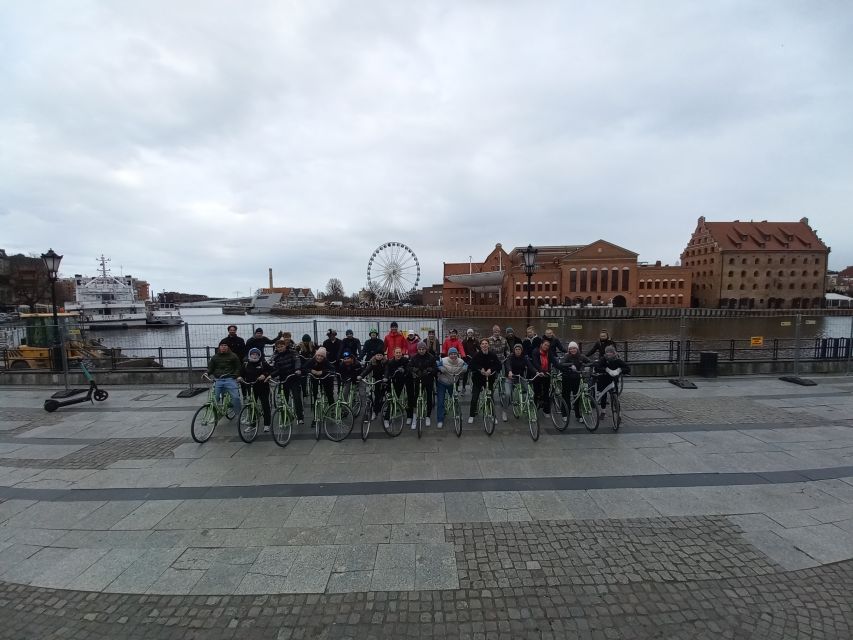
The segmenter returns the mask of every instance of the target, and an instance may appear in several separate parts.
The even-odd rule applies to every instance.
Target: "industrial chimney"
[[[272,268],[268,268],[269,276],[269,288],[273,290],[273,273]]]

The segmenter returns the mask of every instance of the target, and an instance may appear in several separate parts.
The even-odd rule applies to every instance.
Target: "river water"
[[[394,318],[353,318],[321,316],[311,317],[287,317],[264,315],[231,316],[223,314],[219,309],[183,308],[182,313],[187,327],[139,328],[90,332],[91,337],[100,339],[105,346],[120,347],[128,355],[158,356],[165,366],[186,366],[186,344],[188,335],[195,366],[202,366],[221,338],[227,334],[227,324],[238,325],[238,335],[249,339],[257,326],[263,328],[265,334],[273,338],[281,331],[289,331],[297,342],[306,333],[322,342],[329,328],[335,328],[340,339],[348,327],[363,343],[369,336],[369,330],[375,327],[384,336]],[[795,315],[740,318],[686,318],[683,337],[692,341],[691,351],[710,350],[729,352],[734,348],[738,357],[769,357],[775,339],[777,357],[788,357],[796,336]],[[589,320],[547,318],[535,320],[533,324],[541,336],[549,326],[564,343],[573,340],[588,345],[596,339],[600,329],[607,329],[623,350],[629,350],[635,359],[666,359],[671,356],[672,342],[680,338],[679,318],[660,318]],[[397,318],[401,331],[415,330],[423,337],[430,328],[435,328],[442,337],[453,327],[462,334],[471,327],[480,335],[489,335],[493,324],[513,327],[516,333],[523,336],[524,319],[518,318],[487,318],[465,319]],[[819,338],[849,338],[853,329],[853,316],[805,316],[800,331],[803,354],[807,358]],[[760,338],[761,345],[750,347],[752,338]]]

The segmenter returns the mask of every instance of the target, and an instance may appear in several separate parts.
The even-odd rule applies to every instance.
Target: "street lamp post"
[[[527,277],[527,325],[530,326],[531,317],[531,313],[530,309],[531,305],[531,278],[536,269],[536,265],[535,261],[538,250],[529,244],[527,248],[521,252],[524,271]]]
[[[51,299],[53,316],[54,334],[52,353],[53,365],[56,370],[63,370],[62,348],[60,340],[59,325],[57,310],[55,285],[58,278],[59,267],[63,256],[56,254],[51,247],[48,252],[41,255],[41,257],[48,273],[48,278],[51,284]]]

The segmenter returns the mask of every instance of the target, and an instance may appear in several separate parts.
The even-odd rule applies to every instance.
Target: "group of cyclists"
[[[406,400],[407,422],[414,430],[413,413],[417,396],[422,393],[426,399],[426,427],[431,425],[430,417],[435,406],[438,429],[444,428],[445,398],[452,391],[465,396],[470,382],[470,405],[468,423],[474,422],[482,392],[492,394],[499,378],[503,378],[508,398],[512,396],[512,385],[530,381],[536,405],[546,416],[550,413],[549,377],[559,371],[562,378],[562,393],[565,404],[580,419],[577,394],[585,367],[594,371],[596,390],[602,392],[622,374],[629,372],[629,367],[618,355],[615,344],[606,330],[600,331],[599,338],[584,355],[575,340],[564,345],[549,327],[541,338],[532,327],[527,327],[525,338],[519,338],[509,326],[502,332],[500,326],[494,325],[490,336],[478,337],[471,327],[462,339],[454,328],[441,342],[432,328],[423,339],[413,329],[402,333],[397,322],[392,322],[388,333],[380,339],[378,329],[372,328],[364,345],[348,328],[342,341],[334,329],[329,329],[323,344],[317,345],[308,333],[295,343],[290,332],[282,331],[273,339],[265,336],[262,328],[256,328],[252,337],[245,341],[239,336],[235,325],[228,326],[228,335],[220,341],[216,354],[209,361],[207,373],[214,379],[216,397],[228,393],[238,416],[241,404],[240,387],[255,394],[262,408],[264,431],[269,432],[271,417],[269,382],[274,379],[281,381],[286,399],[292,400],[298,425],[304,423],[303,397],[325,394],[330,405],[334,402],[335,385],[357,384],[366,377],[375,381],[372,407],[365,408],[374,420],[381,413],[387,430],[389,405],[384,399],[391,389]],[[600,419],[606,417],[606,393],[600,401]],[[272,354],[267,356],[264,349],[272,345]],[[508,421],[505,409],[501,419]]]

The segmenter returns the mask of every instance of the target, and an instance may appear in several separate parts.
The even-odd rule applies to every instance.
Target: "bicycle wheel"
[[[621,409],[619,399],[617,393],[614,391],[609,392],[611,405],[610,409],[611,425],[614,432],[618,430],[621,424]]]
[[[355,417],[350,406],[346,402],[338,401],[327,408],[325,412],[323,421],[325,434],[328,439],[335,442],[339,442],[347,438],[352,431]]]
[[[461,437],[462,431],[462,423],[463,425],[462,417],[460,413],[460,404],[457,397],[453,396],[450,401],[453,421],[454,423],[454,430],[458,438]]]
[[[540,433],[540,430],[538,412],[534,403],[530,400],[526,405],[526,410],[528,421],[529,432],[533,441],[538,441]]]
[[[415,418],[417,430],[417,436],[419,440],[421,438],[423,429],[425,425],[426,409],[426,401],[422,394],[418,399]]]
[[[236,414],[230,394],[226,393],[224,394],[225,417],[229,420],[233,420]]]
[[[200,407],[195,413],[192,419],[191,426],[191,435],[194,441],[198,443],[205,443],[212,435],[218,422],[219,416],[212,404],[206,403]]]
[[[483,412],[483,420],[484,430],[487,435],[491,436],[494,432],[496,424],[496,418],[494,414],[494,405],[488,401],[484,403]]]
[[[621,395],[623,391],[624,381],[624,377],[625,376],[621,375],[617,378],[616,385],[616,391],[617,395]]]
[[[361,413],[363,406],[362,398],[358,388],[356,388],[352,394],[352,402],[350,406],[354,418],[357,418]]]
[[[372,394],[368,394],[365,399],[365,408],[361,423],[361,440],[365,442],[369,434],[371,423],[371,414],[373,410],[374,400]]]
[[[597,430],[600,421],[598,404],[593,395],[586,391],[581,394],[580,403],[581,419],[588,431],[593,432]]]
[[[561,432],[567,428],[569,420],[569,409],[562,395],[556,395],[551,397],[551,411],[550,413],[552,422],[557,430]]]
[[[383,420],[383,428],[388,436],[393,437],[399,436],[406,421],[406,411],[403,404],[392,400],[391,402],[388,421],[389,425],[388,427],[385,426],[385,422]]]
[[[294,415],[283,405],[273,414],[271,431],[275,442],[278,446],[286,447],[291,439]]]
[[[509,399],[507,395],[504,382],[504,378],[500,378],[496,383],[497,387],[499,401],[501,406],[504,410],[508,408]]]
[[[250,402],[241,408],[238,423],[238,432],[242,440],[246,443],[250,443],[256,438],[258,431],[260,419],[260,413],[254,402]]]
[[[514,418],[518,419],[521,417],[523,404],[522,403],[521,389],[519,384],[515,384],[512,391],[510,404]]]

